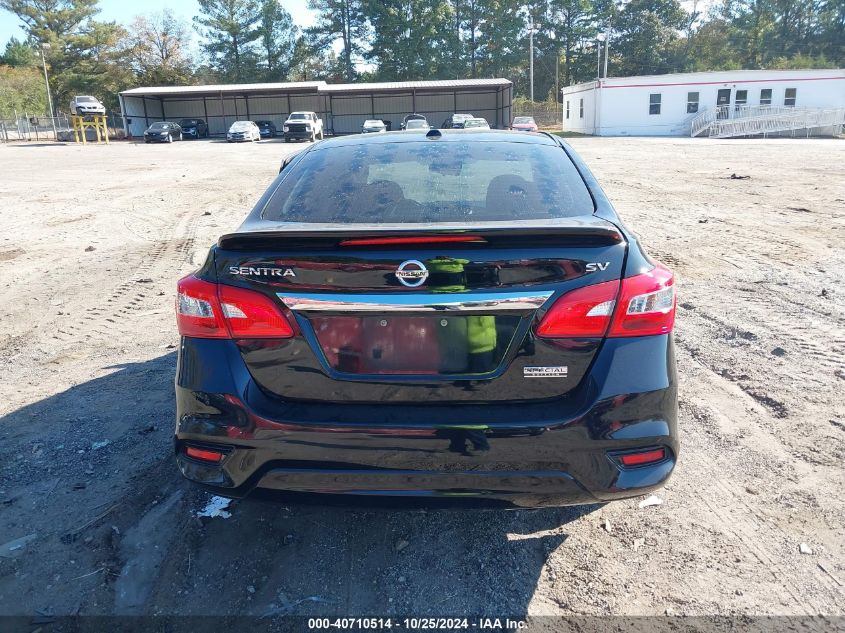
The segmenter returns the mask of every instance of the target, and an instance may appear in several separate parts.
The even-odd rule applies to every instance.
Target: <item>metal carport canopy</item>
[[[145,127],[155,120],[201,117],[208,121],[213,134],[223,134],[229,122],[242,118],[250,119],[259,117],[274,120],[278,127],[292,110],[314,110],[325,119],[327,132],[340,134],[360,131],[361,122],[367,118],[381,118],[392,121],[395,130],[404,115],[416,111],[427,115],[434,126],[453,112],[469,112],[488,119],[493,127],[508,127],[512,116],[512,82],[501,78],[413,81],[340,84],[328,84],[322,81],[302,82],[143,87],[126,90],[120,93],[121,108],[127,133],[139,134],[141,122]]]

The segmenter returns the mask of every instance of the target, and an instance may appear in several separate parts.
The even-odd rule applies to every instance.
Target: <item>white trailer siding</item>
[[[564,130],[600,135],[671,136],[689,136],[691,121],[703,111],[722,105],[733,111],[740,106],[768,105],[819,108],[845,108],[845,70],[790,70],[786,71],[727,71],[619,78],[611,78],[564,88],[562,92]],[[591,119],[588,111],[583,119],[578,116],[578,105],[582,97],[596,115]],[[565,118],[567,102],[570,108],[570,119]]]

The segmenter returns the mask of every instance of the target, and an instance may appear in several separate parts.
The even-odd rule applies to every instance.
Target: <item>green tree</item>
[[[0,65],[5,65],[13,67],[29,67],[38,65],[40,59],[36,48],[29,44],[19,41],[16,37],[11,37],[7,43],[4,52],[0,57]]]
[[[483,8],[484,14],[478,38],[478,75],[488,77],[505,77],[515,81],[521,75],[525,74],[528,57],[527,40],[524,36],[525,21],[520,11],[520,4],[514,0],[485,0]]]
[[[378,65],[377,77],[384,80],[417,80],[455,77],[451,52],[455,50],[452,7],[444,0],[368,0],[367,10],[374,33],[368,58]]]
[[[622,8],[612,25],[613,39],[611,43],[611,61],[614,75],[627,75],[660,74],[683,70],[684,62],[677,57],[679,33],[685,26],[686,14],[677,0],[632,0]]]
[[[128,35],[125,41],[125,49],[138,83],[145,85],[178,85],[192,82],[193,62],[190,52],[190,31],[188,26],[168,9],[150,16],[136,16],[129,26]]]
[[[0,117],[11,117],[16,113],[47,114],[48,107],[43,74],[35,67],[0,65]]]
[[[343,61],[345,78],[349,83],[356,78],[355,60],[364,56],[368,34],[367,17],[365,10],[364,0],[309,0],[308,7],[318,13],[317,23],[307,30],[311,47],[321,51],[328,51],[336,40],[340,40],[342,44],[341,56]]]
[[[103,99],[107,106],[114,107],[117,101],[116,92],[131,83],[131,74],[123,65],[121,42],[125,36],[124,28],[113,22],[98,22],[94,18],[98,11],[97,0],[0,0],[0,7],[13,13],[20,19],[30,41],[38,45],[47,44],[46,55],[56,106],[60,111],[74,94],[94,94]]]
[[[344,83],[346,76],[346,70],[344,58],[338,56],[331,50],[324,50],[316,46],[310,38],[305,36],[299,36],[294,48],[289,76],[290,81],[326,81],[334,83]]]
[[[280,4],[277,0],[263,0],[261,6],[261,18],[258,26],[259,40],[262,52],[262,69],[264,81],[283,81],[287,76],[289,71],[296,42],[298,29],[294,26],[291,16]]]
[[[254,79],[257,73],[258,61],[256,42],[261,36],[259,25],[261,18],[261,7],[258,0],[199,0],[199,6],[202,15],[194,17],[195,24],[204,41],[202,47],[208,58],[211,66],[226,80],[244,82]]]

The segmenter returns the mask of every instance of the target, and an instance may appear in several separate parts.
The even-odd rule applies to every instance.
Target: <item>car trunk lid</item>
[[[344,402],[457,402],[526,401],[564,397],[582,381],[602,339],[542,339],[533,332],[537,321],[557,298],[574,289],[621,278],[626,247],[618,228],[602,219],[573,217],[554,227],[490,227],[465,229],[293,230],[289,229],[250,231],[222,236],[214,258],[218,282],[257,290],[272,298],[295,326],[295,337],[283,340],[244,340],[236,342],[249,371],[264,392],[287,399]]]

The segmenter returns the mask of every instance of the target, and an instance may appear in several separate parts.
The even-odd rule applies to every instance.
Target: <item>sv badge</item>
[[[611,262],[593,262],[586,264],[586,272],[605,271],[609,266]]]

